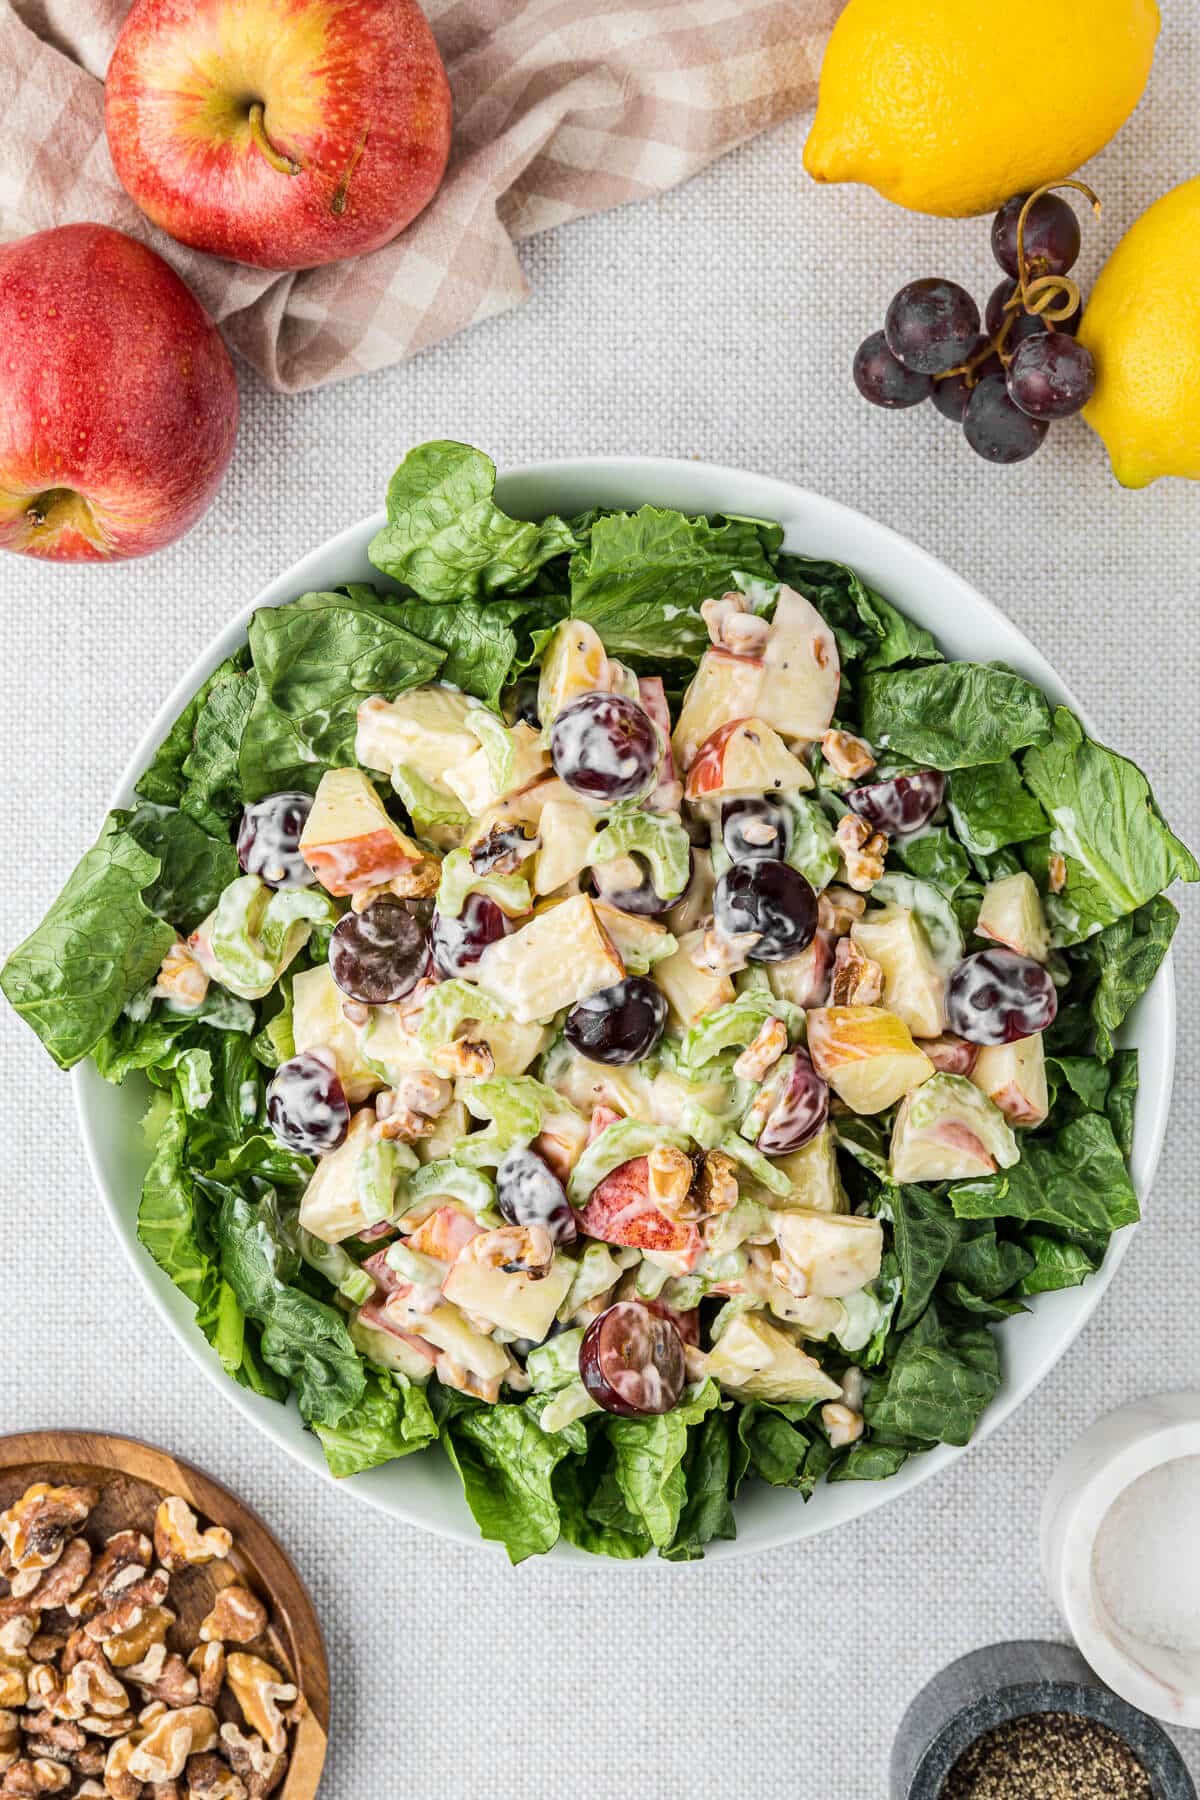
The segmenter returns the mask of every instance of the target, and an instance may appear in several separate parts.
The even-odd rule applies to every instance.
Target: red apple
[[[48,230],[0,248],[0,548],[59,561],[107,561],[143,555],[169,544],[186,532],[209,506],[230,460],[240,414],[237,385],[230,356],[207,313],[168,264],[147,246],[109,227],[80,223]]]
[[[305,268],[377,249],[401,232],[434,196],[444,173],[450,145],[451,101],[448,81],[432,32],[415,0],[134,0],[107,71],[107,136],[118,175],[133,199],[156,224],[183,243],[243,263],[274,269]]]

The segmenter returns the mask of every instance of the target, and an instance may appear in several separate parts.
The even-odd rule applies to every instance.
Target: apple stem
[[[294,176],[302,172],[300,163],[278,150],[267,135],[264,117],[264,105],[260,102],[255,102],[250,106],[249,121],[251,138],[268,163],[279,173]]]

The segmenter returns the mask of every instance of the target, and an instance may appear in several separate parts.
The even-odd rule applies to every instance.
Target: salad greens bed
[[[1164,887],[1200,878],[1197,862],[1168,828],[1136,766],[1087,738],[1074,717],[1009,668],[943,660],[935,641],[847,568],[785,552],[779,525],[741,517],[692,518],[653,506],[527,523],[497,508],[491,460],[463,444],[431,443],[409,453],[389,485],[388,522],[369,550],[388,587],[353,584],[254,615],[246,644],[212,674],[181,714],[138,783],[136,805],[113,812],[43,921],[6,962],[0,986],[62,1068],[89,1056],[110,1083],[141,1071],[152,1088],[138,1229],[143,1246],[194,1306],[197,1322],[232,1379],[281,1403],[291,1395],[341,1477],[437,1443],[454,1464],[479,1527],[517,1560],[566,1540],[615,1557],[698,1558],[709,1540],[735,1536],[734,1499],[747,1479],[794,1487],[807,1500],[817,1481],[879,1481],[934,1444],[965,1445],[1001,1382],[998,1325],[1041,1293],[1078,1284],[1101,1265],[1111,1234],[1139,1217],[1128,1170],[1138,1059],[1116,1041],[1123,1019],[1160,967],[1178,920]],[[167,951],[206,918],[241,870],[233,841],[243,806],[284,789],[314,791],[325,770],[354,763],[358,704],[441,680],[496,710],[564,617],[586,620],[632,671],[662,675],[673,715],[710,639],[700,604],[735,588],[769,617],[781,581],[805,594],[835,633],[842,669],[836,724],[885,748],[889,773],[924,766],[949,776],[941,822],[889,846],[887,877],[930,934],[972,935],[987,883],[1028,870],[1044,898],[1059,1011],[1045,1038],[1050,1116],[1022,1135],[1020,1161],[983,1178],[914,1185],[889,1179],[888,1117],[837,1115],[837,1168],[854,1211],[885,1221],[871,1336],[850,1354],[829,1343],[816,1352],[835,1377],[852,1362],[866,1373],[864,1436],[835,1448],[814,1402],[731,1397],[711,1378],[693,1384],[674,1411],[640,1419],[594,1411],[545,1430],[549,1392],[495,1403],[377,1366],[357,1345],[347,1322],[370,1245],[352,1240],[332,1257],[297,1227],[298,1205],[315,1164],[278,1141],[267,1124],[264,1095],[273,1070],[293,1053],[291,979],[324,961],[339,909],[314,892],[279,896],[281,931],[303,914],[309,941],[265,999],[249,1001],[214,983],[190,1012],[150,994]],[[422,838],[438,827],[445,798],[415,777],[382,795],[395,818]],[[837,784],[816,770],[815,798],[833,823],[846,810]]]

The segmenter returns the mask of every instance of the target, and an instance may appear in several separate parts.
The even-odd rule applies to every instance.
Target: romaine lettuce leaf
[[[1090,1013],[1095,1029],[1096,1054],[1106,1061],[1114,1054],[1114,1036],[1137,999],[1146,991],[1162,964],[1180,919],[1173,902],[1160,894],[1123,918],[1106,927],[1087,942],[1082,954],[1098,978],[1090,999]]]
[[[903,1330],[916,1322],[928,1304],[958,1241],[961,1227],[949,1203],[930,1188],[918,1185],[903,1185],[886,1190],[893,1230],[893,1239],[902,1279],[902,1303],[895,1321],[896,1329]]]
[[[737,570],[774,579],[763,541],[765,529],[761,522],[735,518],[696,518],[646,505],[634,513],[617,513],[596,519],[587,542],[571,559],[571,616],[584,618],[594,626],[610,655],[643,659],[657,666],[664,662],[695,662],[709,644],[708,632],[699,610],[702,601],[731,589]]]
[[[809,598],[835,632],[844,661],[861,660],[865,672],[884,669],[909,661],[930,662],[943,660],[931,634],[904,616],[882,596],[865,585],[855,571],[846,566],[785,553],[773,559],[782,578]]]
[[[947,771],[1000,761],[1024,746],[1046,743],[1051,735],[1050,709],[1043,695],[1031,683],[1006,668],[963,661],[868,675],[863,684],[863,731],[877,751],[884,747],[928,766]]]
[[[605,1430],[614,1451],[613,1475],[626,1508],[658,1549],[667,1549],[675,1539],[686,1494],[686,1482],[682,1463],[688,1444],[688,1430],[720,1403],[720,1393],[716,1383],[708,1379],[693,1396],[680,1401],[672,1411],[650,1418],[639,1419],[611,1418]]]
[[[9,956],[0,975],[0,987],[16,1012],[32,1027],[59,1066],[67,1069],[85,1057],[116,1023],[128,1001],[154,979],[166,953],[175,940],[175,931],[148,908],[142,894],[158,879],[161,864],[121,828],[119,815],[109,814],[96,845],[84,855],[40,924]]]
[[[316,1428],[331,1472],[340,1479],[424,1448],[439,1435],[425,1392],[402,1375],[367,1367],[363,1394],[355,1406],[341,1416],[336,1424],[317,1423]]]
[[[182,935],[188,935],[215,906],[223,888],[237,877],[239,870],[238,854],[226,834],[219,838],[211,836],[188,814],[143,804],[132,812],[118,812],[113,816],[146,853],[159,861],[159,875],[143,890],[143,898],[152,911],[170,922]]]
[[[1027,841],[1048,832],[1049,822],[1039,802],[1024,784],[1015,761],[1008,759],[953,771],[948,785],[948,802],[955,829],[969,851],[987,856],[1006,846]]]
[[[958,1330],[944,1327],[932,1305],[917,1324],[900,1338],[894,1359],[882,1380],[873,1382],[865,1398],[866,1423],[888,1438],[917,1439],[926,1444],[942,1442],[962,1446],[969,1441],[982,1414],[1000,1386],[1000,1370],[996,1343],[986,1325]]]
[[[1020,1161],[999,1175],[953,1185],[948,1193],[955,1212],[959,1218],[1014,1218],[1101,1237],[1139,1218],[1138,1200],[1107,1116],[1089,1112],[1071,1121],[1053,1137],[1024,1135]]]
[[[369,544],[368,553],[372,564],[428,601],[474,600],[528,586],[545,563],[577,548],[577,534],[562,520],[552,516],[537,524],[512,519],[495,505],[496,466],[484,453],[461,443],[444,440],[425,443],[408,452],[390,480],[387,497],[388,523]]]
[[[1169,830],[1154,802],[1146,778],[1133,763],[1087,738],[1071,712],[1061,706],[1055,714],[1052,739],[1025,755],[1023,775],[1052,822],[1051,849],[1065,856],[1067,882],[1061,892],[1048,894],[1045,903],[1056,943],[1069,944],[1085,939],[1159,895],[1176,877],[1191,882],[1200,880],[1200,866],[1185,845]]]
[[[1031,1232],[1024,1235],[1023,1243],[1030,1256],[1032,1265],[1014,1291],[1020,1295],[1028,1296],[1078,1285],[1097,1269],[1098,1263],[1079,1245],[1038,1233]]]
[[[537,1396],[518,1404],[500,1404],[452,1411],[442,1424],[441,1443],[462,1481],[467,1501],[483,1536],[502,1543],[514,1564],[551,1549],[560,1535],[560,1516],[552,1485],[556,1465],[587,1443],[582,1421],[551,1434],[540,1429],[540,1412],[550,1397]]]

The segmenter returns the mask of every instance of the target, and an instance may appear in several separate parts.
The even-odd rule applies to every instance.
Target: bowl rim
[[[1016,640],[1040,687],[1060,696],[1090,732],[1088,716],[1078,699],[1020,627],[953,568],[908,537],[841,501],[777,477],[704,460],[600,454],[546,459],[506,467],[498,474],[496,496],[518,516],[537,516],[520,505],[520,490],[610,480],[634,490],[639,482],[734,489],[751,483],[763,500],[754,517],[786,519],[788,513],[813,509],[837,525],[857,531],[899,560],[914,558],[944,588],[955,590],[969,612],[980,613]],[[376,1480],[381,1468],[338,1480],[327,1470],[314,1435],[302,1426],[293,1396],[285,1405],[261,1402],[228,1377],[200,1332],[180,1330],[168,1306],[169,1280],[130,1234],[103,1168],[94,1110],[101,1083],[87,1058],[70,1071],[76,1114],[92,1175],[117,1238],[159,1317],[193,1361],[248,1420],[295,1460],[393,1518],[449,1539],[502,1554],[501,1545],[482,1538],[460,1495],[461,1508],[425,1511],[383,1495]],[[941,1445],[909,1461],[887,1481],[843,1485],[839,1519],[794,1503],[788,1525],[774,1525],[735,1539],[710,1543],[701,1562],[710,1564],[781,1547],[834,1529],[912,1491],[985,1440],[1010,1417],[1064,1356],[1100,1305],[1137,1229],[1138,1223],[1114,1233],[1101,1266],[1083,1285],[1047,1299],[1069,1298],[1069,1309],[1051,1346],[1015,1384],[1006,1375],[966,1446]],[[316,544],[266,584],[214,634],[180,677],[140,736],[106,802],[109,810],[130,804],[133,787],[179,713],[211,672],[243,641],[254,612],[287,603],[312,587],[305,571],[316,562],[360,553],[388,518],[381,508]],[[1165,1138],[1176,1059],[1176,1015],[1173,959],[1170,949],[1140,1005],[1154,993],[1162,1002],[1162,1058],[1165,1077],[1138,1104],[1149,1108],[1148,1155],[1138,1203],[1145,1203],[1153,1186]],[[657,1556],[628,1560],[597,1557],[560,1540],[550,1554],[580,1566],[676,1568]],[[676,504],[694,512],[721,512],[719,503],[641,501],[632,504]]]

